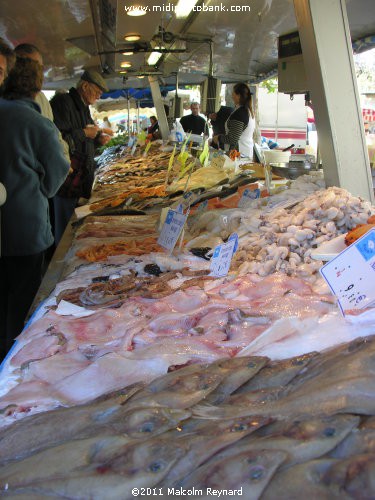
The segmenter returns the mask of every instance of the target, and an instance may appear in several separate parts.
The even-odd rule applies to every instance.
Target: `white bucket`
[[[291,153],[290,151],[282,152],[284,151],[272,150],[263,150],[264,157],[266,163],[288,163]]]

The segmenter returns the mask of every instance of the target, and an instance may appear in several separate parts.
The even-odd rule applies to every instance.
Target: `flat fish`
[[[203,495],[199,498],[203,499],[207,499],[211,496],[207,492],[207,488],[219,490],[242,490],[242,493],[233,496],[233,493],[219,497],[224,499],[239,498],[243,497],[249,500],[255,500],[259,499],[267,485],[272,479],[279,466],[283,463],[287,456],[286,452],[280,451],[269,451],[248,451],[236,454],[229,458],[221,460],[213,461],[200,467],[181,482],[181,486],[185,489],[194,487],[203,490]]]
[[[299,500],[302,494],[307,499],[322,500],[341,499],[346,500],[353,497],[349,495],[341,488],[332,488],[323,481],[324,476],[337,461],[334,459],[320,459],[299,464],[276,473],[262,495],[262,500],[274,500],[275,498],[283,500]]]
[[[114,433],[110,426],[111,421],[116,419],[118,415],[124,407],[123,403],[142,388],[144,384],[137,384],[108,394],[88,404],[67,408],[60,408],[27,417],[0,431],[0,463],[5,463],[9,461],[23,458],[48,447],[57,445],[70,439],[74,439],[94,436],[100,427],[103,433],[103,426],[109,434]]]
[[[265,357],[253,357],[232,358],[216,361],[215,364],[228,371],[228,374],[218,387],[205,398],[206,402],[214,405],[221,403],[240,386],[245,382],[255,376],[267,363],[269,359]]]
[[[237,395],[245,392],[274,387],[285,386],[297,375],[307,367],[311,360],[317,356],[318,352],[313,352],[281,361],[269,362],[266,366],[262,368],[260,372],[253,377],[246,383],[241,386],[236,392]]]
[[[232,447],[228,448],[222,452],[222,457],[231,455],[237,451],[241,451],[243,447],[255,450],[284,450],[288,455],[284,465],[289,466],[300,463],[319,458],[332,450],[348,436],[355,429],[359,422],[360,418],[352,415],[334,415],[336,416],[293,421],[278,421],[262,427],[253,434],[249,435],[238,443],[236,447]]]
[[[76,499],[88,498],[98,500],[103,498],[129,500],[134,498],[131,492],[133,488],[151,487],[159,483],[177,461],[185,452],[185,445],[181,443],[165,442],[157,438],[134,445],[125,443],[121,451],[121,444],[102,449],[93,447],[93,452],[89,458],[91,463],[65,475],[61,473],[53,479],[38,480],[32,481],[32,471],[25,470],[28,480],[23,479],[22,461],[18,463],[18,477],[14,477],[11,484],[0,481],[0,487],[2,491],[7,483],[9,493],[27,493],[56,496],[61,496]],[[3,476],[6,481],[5,470]],[[71,469],[75,464],[70,464]]]
[[[188,421],[181,426],[179,431],[172,431],[161,436],[161,438],[170,439],[171,441],[186,442],[189,449],[182,459],[177,462],[165,478],[163,483],[166,486],[174,484],[180,480],[217,452],[225,447],[237,442],[271,421],[268,418],[239,418],[227,421],[220,422],[214,426],[200,423],[193,419],[192,423]]]

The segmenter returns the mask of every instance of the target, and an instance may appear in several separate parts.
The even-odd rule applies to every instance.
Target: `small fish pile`
[[[88,216],[80,226],[75,234],[75,239],[98,238],[121,237],[149,235],[154,232],[159,217],[157,213],[153,215],[140,215],[135,217],[117,216],[104,216],[98,217],[92,216]]]
[[[250,356],[219,360],[210,364],[194,364],[159,377],[148,384],[136,384],[116,390],[87,403],[70,408],[61,408],[25,418],[0,432],[0,493],[3,498],[104,498],[129,500],[133,498],[132,488],[153,488],[174,498],[189,490],[192,498],[207,499],[212,490],[227,490],[223,498],[270,499],[300,498],[301,492],[308,498],[373,498],[375,494],[375,403],[370,393],[375,381],[375,337],[358,339],[322,353],[311,353],[277,362],[264,357]]]
[[[76,256],[89,262],[93,262],[106,260],[108,256],[123,255],[121,254],[132,255],[142,255],[148,253],[157,251],[160,247],[157,243],[157,238],[148,236],[138,240],[132,239],[120,241],[116,241],[115,243],[105,243],[89,246],[77,251]]]

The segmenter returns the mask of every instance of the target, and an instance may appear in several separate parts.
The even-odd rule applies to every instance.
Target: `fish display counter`
[[[0,491],[3,498],[132,498],[144,491],[148,498],[154,494],[175,498],[187,494],[194,498],[209,498],[215,490],[224,498],[296,498],[303,492],[313,498],[372,498],[375,494],[375,414],[374,313],[370,307],[363,315],[343,316],[319,270],[323,263],[313,258],[313,250],[373,218],[375,207],[338,187],[326,188],[319,174],[303,175],[269,198],[256,180],[225,169],[207,177],[212,165],[185,172],[161,150],[134,159],[112,159],[99,171],[88,215],[74,225],[74,235],[61,279],[44,303],[38,317],[23,331],[0,373]],[[186,228],[172,253],[159,245],[161,209],[180,206],[187,216]],[[239,240],[227,274],[217,277],[212,268],[214,250],[225,244],[235,232]],[[190,181],[193,194],[186,197]],[[143,177],[138,187],[134,177]]]

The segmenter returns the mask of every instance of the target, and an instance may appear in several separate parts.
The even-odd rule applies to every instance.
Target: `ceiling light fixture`
[[[125,74],[128,72],[125,70],[123,70],[118,72],[121,74]]]
[[[146,15],[147,11],[147,7],[144,7],[140,5],[136,6],[126,7],[126,11],[127,15],[135,17]]]
[[[157,64],[162,55],[160,52],[151,52],[151,53],[147,60],[148,65],[152,66]],[[161,47],[155,47],[155,49],[159,49]]]
[[[128,34],[130,35],[126,35],[125,34],[124,39],[127,41],[131,42],[140,40],[140,35],[136,34]]]
[[[129,68],[131,67],[131,63],[129,62],[123,62],[120,64],[121,68]]]
[[[123,52],[122,55],[126,56],[130,56],[134,54],[134,52],[130,51],[126,52]]]
[[[176,16],[178,19],[185,18],[192,12],[198,0],[179,0],[176,6],[175,7],[175,12]]]
[[[136,78],[141,79],[145,78],[144,77],[144,75],[140,75]]]

